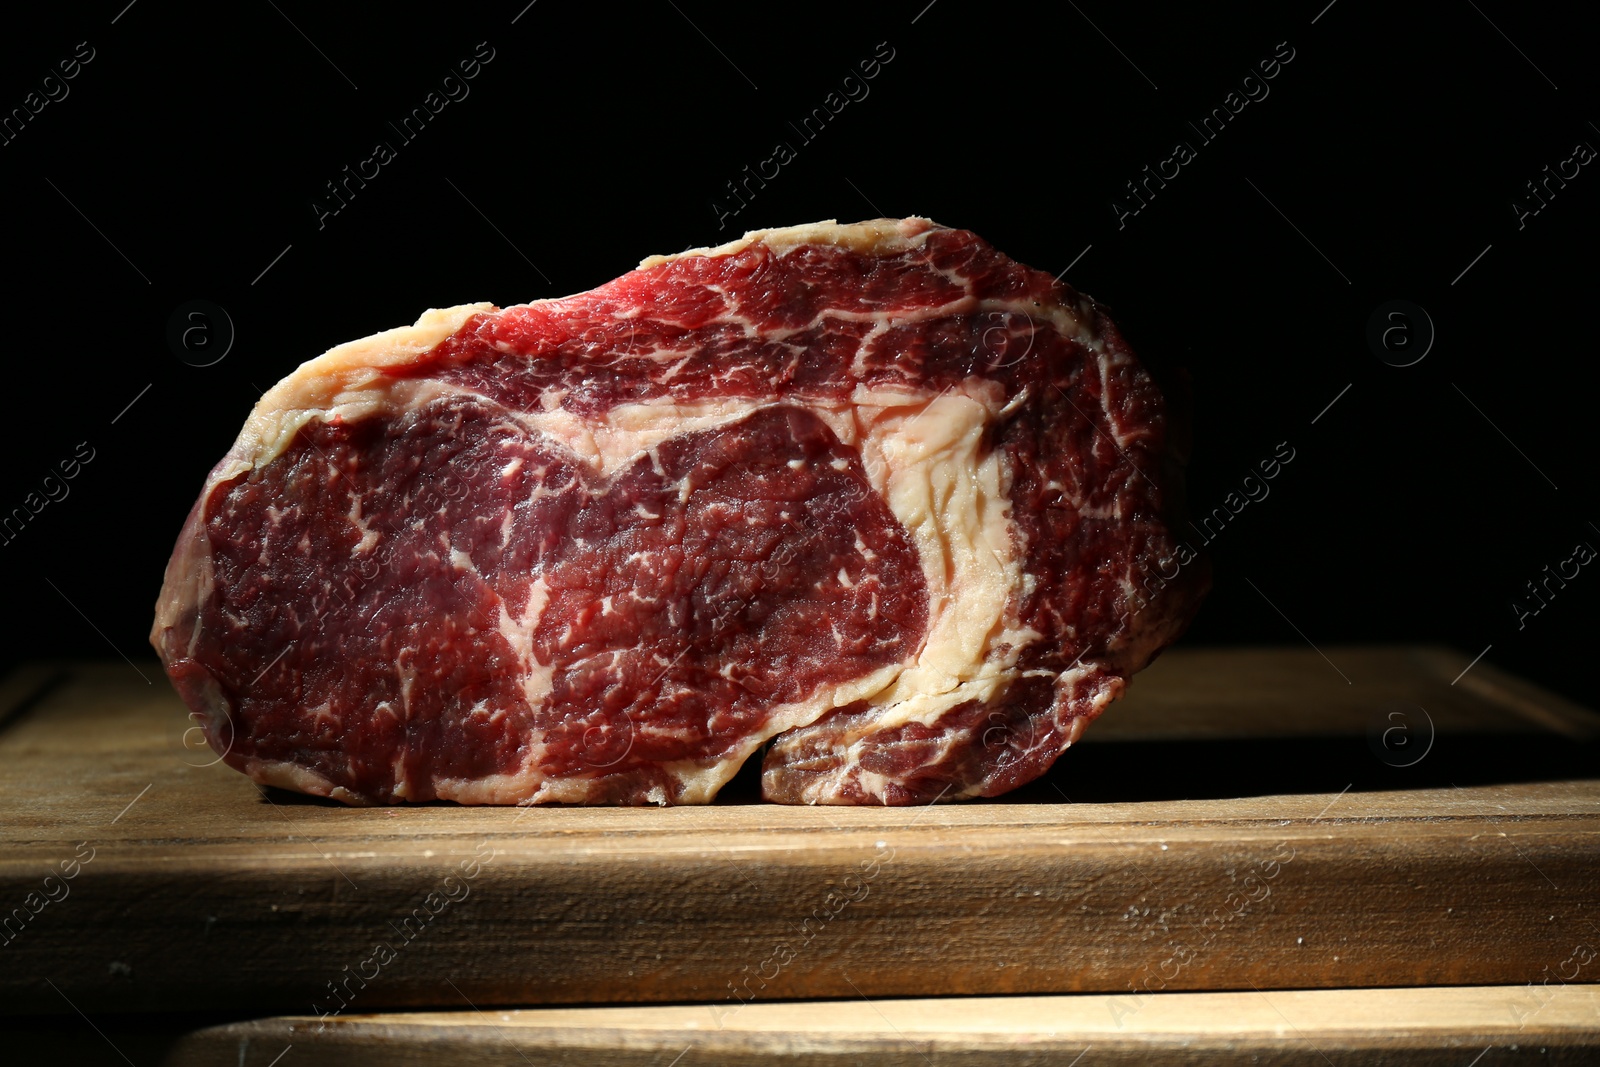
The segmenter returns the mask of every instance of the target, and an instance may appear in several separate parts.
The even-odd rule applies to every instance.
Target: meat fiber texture
[[[1190,619],[1209,580],[1172,531],[1182,460],[1159,389],[1093,300],[1001,254],[973,233],[912,218],[763,230],[726,245],[657,258],[591,292],[501,309],[485,303],[426,312],[416,324],[342,345],[304,364],[260,398],[233,447],[209,475],[168,564],[151,640],[216,752],[256,782],[363,805],[441,799],[471,804],[704,804],[762,747],[762,795],[782,803],[907,804],[1004,793],[1041,775]]]

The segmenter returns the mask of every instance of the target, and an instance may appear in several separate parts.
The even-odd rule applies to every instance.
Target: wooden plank
[[[1153,994],[1139,1000],[1107,995],[757,1003],[731,1013],[715,1005],[477,1011],[463,1004],[458,1011],[319,1018],[277,1017],[181,1030],[158,1042],[107,1019],[100,1034],[75,1017],[52,1025],[35,1025],[8,1046],[19,1054],[46,1053],[52,1061],[117,1064],[157,1050],[168,1067],[226,1063],[249,1067],[320,1067],[569,1064],[601,1067],[700,1067],[754,1063],[824,1065],[1048,1065],[1076,1067],[1251,1064],[1304,1065],[1363,1063],[1440,1067],[1491,1067],[1535,1058],[1541,1064],[1593,1063],[1600,1054],[1600,984],[1540,986]]]
[[[1427,700],[1439,735],[1425,760],[1404,769],[1383,764],[1354,730],[1360,709],[1318,656],[1256,652],[1218,668],[1205,652],[1169,659],[1170,686],[1181,692],[1185,663],[1203,696],[1225,675],[1259,722],[1269,704],[1251,693],[1278,692],[1279,715],[1328,723],[1321,735],[1176,741],[1151,717],[1151,739],[1081,746],[1053,776],[1011,801],[907,809],[816,809],[733,803],[682,809],[350,809],[260,789],[185,743],[186,716],[168,689],[146,685],[124,664],[84,666],[0,732],[0,918],[6,920],[0,1011],[15,1013],[192,1009],[309,1013],[455,1004],[456,990],[477,1005],[704,1000],[728,1005],[792,998],[1530,983],[1561,965],[1576,944],[1600,944],[1600,792],[1592,746],[1440,676],[1421,653],[1330,648],[1329,655],[1382,702],[1401,691]],[[1119,768],[1099,803],[1066,803],[1093,783],[1098,763]],[[1227,702],[1206,695],[1211,716],[1229,715]],[[1301,782],[1304,792],[1262,787]]]
[[[22,665],[0,678],[0,727],[11,716],[24,710],[33,702],[39,698],[53,685],[64,679],[70,672],[69,665],[58,663],[31,663]]]
[[[1592,738],[1600,727],[1600,718],[1573,703],[1480,662],[1451,684],[1471,662],[1468,656],[1441,646],[1371,646],[1329,649],[1327,659],[1312,648],[1174,648],[1133,679],[1128,695],[1086,733],[1085,742],[1363,735],[1375,719],[1400,706],[1422,707],[1440,731],[1452,733],[1496,733],[1555,730],[1577,739]]]

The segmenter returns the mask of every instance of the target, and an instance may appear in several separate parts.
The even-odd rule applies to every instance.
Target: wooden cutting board
[[[1172,650],[1047,778],[1004,800],[910,809],[790,808],[754,803],[749,779],[734,782],[726,804],[676,809],[347,808],[259,788],[193,746],[184,710],[152,664],[70,664],[21,672],[3,684],[12,712],[0,729],[0,919],[0,1013],[195,1009],[346,1017],[380,1008],[695,1001],[720,1014],[785,998],[1107,993],[1132,1012],[1156,992],[1440,985],[1559,986],[1600,976],[1600,804],[1595,715],[1529,685],[1438,647],[1309,650]]]
[[[275,1017],[207,1025],[192,1022],[153,1028],[149,1019],[102,1016],[94,1028],[75,1016],[32,1020],[6,1043],[16,1062],[120,1066],[158,1062],[167,1067],[500,1067],[746,1067],[754,1063],[801,1067],[1019,1067],[1319,1067],[1380,1064],[1390,1067],[1504,1067],[1508,1064],[1581,1065],[1600,1060],[1600,984],[1573,984],[1534,989],[1507,986],[1151,994],[1131,1013],[1120,996],[1106,994],[755,1003],[721,1019],[702,1005],[671,1005],[433,1011],[356,1014],[335,1018]]]

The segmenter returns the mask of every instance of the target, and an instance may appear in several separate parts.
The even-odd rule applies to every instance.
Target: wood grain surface
[[[473,1010],[386,1013],[335,1018],[287,1017],[163,1027],[104,1017],[98,1031],[77,1018],[32,1021],[7,1046],[26,1062],[191,1067],[458,1067],[577,1065],[584,1067],[702,1067],[759,1063],[839,1067],[867,1062],[895,1067],[966,1067],[1265,1064],[1316,1067],[1375,1064],[1440,1067],[1502,1067],[1510,1063],[1585,1064],[1600,1058],[1600,985],[1578,984],[1531,990],[1523,986],[1152,994],[1135,1006],[1112,994],[758,1003],[720,1017],[703,1005]]]
[[[1046,779],[1002,801],[903,809],[788,808],[750,802],[750,781],[735,782],[726,804],[675,809],[348,808],[258,788],[193,743],[182,707],[152,665],[75,665],[0,727],[0,919],[0,1012],[30,1014],[188,1009],[343,1017],[383,1008],[698,1001],[723,1014],[786,999],[1106,992],[1135,1001],[1168,991],[1447,985],[1560,986],[1600,975],[1600,781],[1595,780],[1594,716],[1479,663],[1452,685],[1470,657],[1435,648],[1169,652]],[[1368,742],[1403,721],[1388,749]]]

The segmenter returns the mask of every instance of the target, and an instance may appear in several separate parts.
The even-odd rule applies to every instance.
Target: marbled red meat
[[[591,292],[501,310],[485,304],[428,313],[417,325],[348,344],[304,365],[265,396],[198,499],[169,565],[151,638],[172,680],[226,761],[259,781],[364,804],[442,798],[472,803],[704,803],[764,744],[763,794],[786,803],[906,803],[1000,793],[1040,775],[1192,616],[1207,579],[1169,528],[1182,474],[1161,394],[1101,310],[1066,286],[1004,257],[971,233],[910,219],[758,232],[725,247],[659,258]]]

